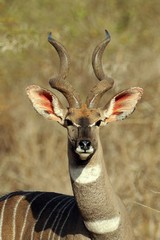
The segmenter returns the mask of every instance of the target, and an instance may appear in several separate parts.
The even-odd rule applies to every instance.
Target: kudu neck
[[[68,147],[69,167],[72,186],[73,191],[78,205],[84,220],[89,220],[102,219],[111,218],[118,214],[119,210],[117,207],[117,199],[111,185],[105,166],[103,156],[103,152],[100,140],[98,138],[98,145],[97,149],[91,158],[86,165],[78,165],[77,162],[76,155],[73,150],[71,146],[70,142],[68,142]]]

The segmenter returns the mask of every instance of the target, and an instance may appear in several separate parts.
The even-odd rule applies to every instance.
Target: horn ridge
[[[102,58],[104,51],[111,39],[109,32],[106,30],[105,29],[106,38],[96,46],[93,52],[92,57],[92,64],[94,72],[99,81],[97,85],[93,87],[93,88],[90,92],[86,100],[86,103],[89,108],[97,107],[98,104],[101,98],[105,92],[112,88],[114,81],[113,79],[105,75],[102,64]]]
[[[102,63],[102,58],[104,51],[111,39],[111,37],[108,31],[106,30],[105,29],[106,38],[101,42],[97,45],[93,52],[92,57],[92,64],[94,72],[96,76],[99,80],[102,80],[106,78],[106,77],[103,70]]]
[[[67,51],[63,45],[54,39],[52,37],[52,33],[50,32],[48,36],[48,42],[54,47],[58,54],[60,59],[60,66],[59,75],[62,76],[60,77],[64,79],[66,78],[69,71],[70,59],[70,58]]]
[[[48,36],[48,40],[50,44],[54,47],[57,52],[60,59],[60,65],[59,72],[58,76],[51,79],[49,81],[50,86],[55,89],[59,91],[64,95],[67,100],[69,104],[69,107],[74,107],[79,108],[81,104],[81,100],[79,95],[74,89],[70,83],[65,79],[67,76],[69,71],[70,59],[67,51],[63,45],[54,39],[52,37],[52,33],[50,32]]]

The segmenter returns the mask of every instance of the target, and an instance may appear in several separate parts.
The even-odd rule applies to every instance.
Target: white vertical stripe
[[[8,200],[10,196],[14,195],[14,193],[9,193],[11,194],[6,195],[6,198],[3,204],[0,217],[0,240],[2,240],[2,230],[3,226],[4,214],[5,208]]]
[[[43,212],[52,201],[56,199],[61,197],[61,195],[60,195],[58,196],[57,196],[49,200],[42,209],[39,214],[36,221],[35,222],[32,229],[31,234],[31,240],[34,240],[34,233],[35,227],[41,216]]]
[[[8,197],[7,197],[4,202],[2,208],[0,220],[0,240],[2,240],[2,231],[3,223],[4,215],[5,207],[7,203],[8,199]]]
[[[49,220],[54,212],[63,201],[69,198],[70,197],[65,196],[65,199],[63,196],[63,199],[59,202],[58,203],[53,209],[46,220],[43,226],[43,228],[41,232],[40,239],[41,240],[43,240],[43,234]]]
[[[67,203],[71,201],[70,198],[69,198],[67,202],[59,209],[58,210],[57,215],[55,215],[55,217],[50,229],[48,236],[48,240],[52,239],[51,238],[52,230],[59,216],[59,213],[63,210],[61,209],[65,208],[65,206],[69,204]],[[66,200],[66,199],[65,198],[65,200]]]
[[[22,195],[24,196],[19,196],[19,198],[16,202],[16,204],[14,208],[13,215],[13,238],[11,239],[16,240],[16,218],[17,210],[18,206],[21,201],[27,194]]]
[[[75,202],[72,207],[71,205],[71,207],[67,215],[65,220],[64,221],[62,225],[59,233],[58,240],[60,240],[62,231],[63,231],[63,227],[64,228],[67,221],[74,206],[75,206]]]
[[[27,221],[28,214],[32,204],[37,198],[46,193],[43,193],[45,192],[41,193],[35,196],[29,204],[26,210],[26,213],[24,219],[23,225],[21,230],[20,239],[21,240],[23,239],[24,230],[26,225]]]
[[[60,209],[59,210],[55,219],[51,227],[51,231],[53,229],[55,222],[56,224],[56,225],[51,239],[54,240],[55,234],[58,227],[60,223],[60,221],[63,216],[64,211],[66,210],[69,205],[70,207],[70,205],[73,201],[73,199],[69,199],[71,200],[67,201],[67,203],[65,203],[63,207]]]

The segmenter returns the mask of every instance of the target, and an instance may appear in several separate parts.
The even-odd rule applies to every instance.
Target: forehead
[[[75,123],[79,125],[87,126],[94,123],[95,122],[100,118],[100,113],[98,109],[88,109],[86,105],[83,105],[82,108],[78,109],[74,108],[69,109],[68,114],[69,119],[71,120]]]

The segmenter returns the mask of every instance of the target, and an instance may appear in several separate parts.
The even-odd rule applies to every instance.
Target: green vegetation
[[[116,92],[131,86],[141,86],[144,90],[144,95],[135,112],[129,119],[123,122],[111,124],[101,133],[108,171],[115,189],[124,200],[130,212],[137,240],[160,240],[160,144],[159,140],[160,136],[159,118],[160,106],[159,102],[160,88],[160,32],[159,28],[160,22],[160,0],[114,0],[110,1],[102,0],[65,0],[51,0],[41,1],[31,0],[25,1],[21,0],[0,0],[0,139],[0,192],[2,193],[19,189],[33,189],[71,193],[67,168],[66,135],[65,129],[57,124],[46,121],[34,113],[25,93],[25,87],[31,84],[37,84],[49,89],[48,79],[58,71],[59,58],[47,41],[47,35],[51,30],[54,37],[66,46],[71,56],[71,69],[68,78],[77,90],[85,97],[90,88],[97,81],[93,73],[91,65],[91,55],[96,44],[104,38],[104,28],[108,29],[111,34],[112,40],[104,55],[103,59],[105,71],[115,79],[115,86],[109,95],[109,97]]]

